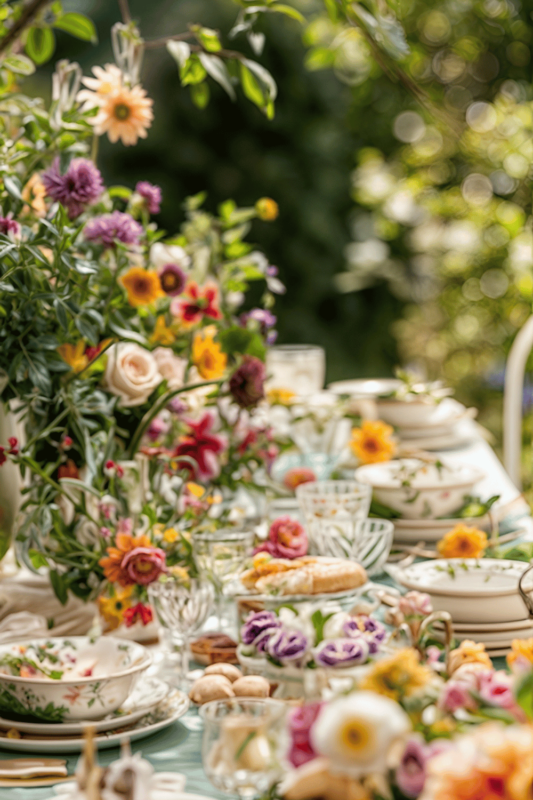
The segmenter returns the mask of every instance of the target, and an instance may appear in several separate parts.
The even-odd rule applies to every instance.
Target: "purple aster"
[[[146,181],[142,181],[137,183],[135,190],[146,202],[146,206],[150,214],[156,214],[160,212],[160,205],[162,198],[161,188]]]
[[[158,272],[162,289],[168,295],[173,297],[181,294],[184,290],[187,279],[186,273],[178,265],[171,263],[166,263]]]
[[[110,248],[114,247],[117,240],[127,245],[133,245],[138,243],[143,233],[143,229],[141,224],[134,220],[130,214],[118,211],[115,211],[110,214],[105,214],[90,220],[85,226],[84,233],[86,240],[101,244],[106,248]]]
[[[83,158],[73,159],[65,173],[61,175],[59,158],[56,158],[49,169],[43,173],[42,180],[46,189],[47,195],[67,208],[70,219],[74,219],[81,214],[86,206],[96,201],[101,194],[104,188],[102,177],[100,172],[91,160]]]
[[[277,320],[276,316],[267,309],[259,308],[255,308],[240,315],[240,324],[245,327],[250,320],[258,323],[261,334],[266,338],[266,342],[269,346],[276,341],[277,335],[276,331],[271,330],[275,325]]]
[[[12,214],[11,212],[5,217],[0,217],[0,233],[6,236],[11,236],[11,238],[19,238],[21,231],[21,227],[19,223],[12,218]]]

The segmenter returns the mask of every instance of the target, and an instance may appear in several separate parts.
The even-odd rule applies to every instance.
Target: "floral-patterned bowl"
[[[151,665],[151,656],[142,645],[112,637],[91,638],[90,637],[51,638],[4,645],[0,647],[0,709],[3,714],[29,716],[53,722],[98,719],[119,708],[129,695],[139,674]]]
[[[371,464],[360,467],[354,472],[357,481],[371,486],[375,500],[398,512],[406,519],[434,519],[442,517],[450,517],[464,505],[465,498],[472,494],[473,487],[484,477],[483,473],[475,467],[461,464],[445,464],[439,461],[429,463],[416,459],[401,459],[388,462]]]

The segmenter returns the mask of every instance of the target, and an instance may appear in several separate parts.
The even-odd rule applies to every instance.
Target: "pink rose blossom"
[[[145,547],[136,547],[125,554],[121,566],[122,570],[127,574],[132,583],[143,585],[147,585],[155,581],[166,568],[166,556],[164,551],[159,548]]]
[[[306,555],[308,548],[308,540],[307,535],[301,523],[289,516],[283,516],[274,521],[270,528],[267,541],[256,549],[256,552],[266,551],[275,558],[293,559]]]
[[[169,424],[160,417],[155,417],[151,422],[146,432],[148,437],[151,441],[155,441],[168,432],[169,428]]]
[[[478,674],[478,689],[480,697],[486,702],[504,709],[513,710],[516,708],[516,701],[513,692],[513,680],[510,674],[503,671],[487,672]]]
[[[288,759],[294,767],[298,767],[312,760],[317,757],[310,740],[310,732],[313,725],[323,704],[321,703],[311,703],[292,709],[289,713],[287,720],[288,731],[291,738],[291,744]]]
[[[439,699],[438,704],[439,708],[445,711],[452,713],[460,709],[467,709],[472,710],[477,706],[470,692],[469,687],[460,681],[450,680],[445,686]]]
[[[400,598],[398,605],[399,609],[404,615],[407,618],[415,616],[427,616],[432,613],[433,609],[431,603],[430,595],[416,591],[410,591]]]

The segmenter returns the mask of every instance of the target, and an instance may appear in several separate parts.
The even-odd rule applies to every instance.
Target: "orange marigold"
[[[367,420],[362,423],[361,428],[352,428],[352,438],[350,442],[350,446],[353,452],[362,464],[368,464],[388,461],[392,459],[396,452],[396,443],[393,437],[393,428],[389,425],[381,421],[371,421]]]
[[[447,533],[437,544],[437,550],[441,557],[446,558],[477,558],[482,557],[488,545],[488,539],[485,532],[475,527],[470,527],[459,522],[452,530]]]
[[[127,292],[128,302],[135,307],[151,304],[164,295],[161,286],[159,275],[154,271],[146,270],[140,267],[132,267],[121,277],[120,282]]]

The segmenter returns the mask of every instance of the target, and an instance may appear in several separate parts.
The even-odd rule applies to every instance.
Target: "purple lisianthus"
[[[240,315],[240,321],[241,325],[246,326],[249,320],[257,322],[261,333],[266,339],[266,343],[270,345],[276,341],[277,337],[277,332],[271,329],[276,325],[277,319],[275,315],[267,309],[259,308],[255,308]]]
[[[348,638],[323,641],[314,651],[315,662],[322,667],[344,667],[362,664],[367,660],[370,652],[369,644],[361,635],[360,638]]]
[[[0,233],[4,235],[8,236],[13,239],[19,238],[21,233],[21,227],[19,223],[12,218],[12,212],[9,212],[7,216],[5,217],[0,216]]]
[[[106,248],[113,248],[117,240],[127,245],[133,245],[138,243],[143,233],[143,228],[130,214],[118,211],[115,211],[110,214],[105,214],[92,219],[85,225],[84,234],[86,240],[101,244]]]
[[[174,414],[179,416],[187,411],[188,407],[186,403],[179,397],[175,395],[167,404],[166,408]]]
[[[348,619],[344,624],[342,628],[343,634],[348,638],[357,638],[362,636],[368,644],[370,654],[373,655],[377,653],[381,645],[385,640],[387,636],[387,631],[384,625],[378,621],[368,616],[361,616]]]
[[[66,172],[61,175],[59,158],[56,158],[49,169],[43,173],[42,179],[47,195],[64,206],[68,211],[69,218],[74,219],[82,213],[86,206],[96,201],[104,189],[101,173],[91,160],[83,158],[77,158],[72,160]]]
[[[426,779],[426,768],[428,760],[438,755],[449,747],[450,743],[445,740],[434,740],[431,744],[426,744],[417,738],[412,738],[407,743],[395,776],[397,785],[403,794],[410,798],[416,798],[422,793]]]
[[[242,408],[249,408],[257,404],[264,396],[264,382],[266,377],[265,364],[257,357],[248,355],[244,357],[243,361],[230,378],[229,385],[230,392],[237,404]]]
[[[308,649],[308,638],[301,631],[293,630],[278,629],[269,639],[265,648],[266,653],[276,660],[284,664],[290,664],[299,665],[302,661]]]
[[[167,295],[172,297],[180,295],[186,286],[187,276],[184,270],[176,264],[172,263],[167,263],[158,272],[162,289]]]
[[[136,184],[135,190],[146,202],[146,208],[150,214],[155,214],[159,213],[162,196],[161,188],[147,181],[141,181]]]
[[[271,611],[263,610],[265,611],[253,612],[250,614],[241,628],[241,639],[244,644],[250,645],[254,645],[259,652],[264,652],[266,644],[271,634],[281,627],[281,622],[275,613]]]

